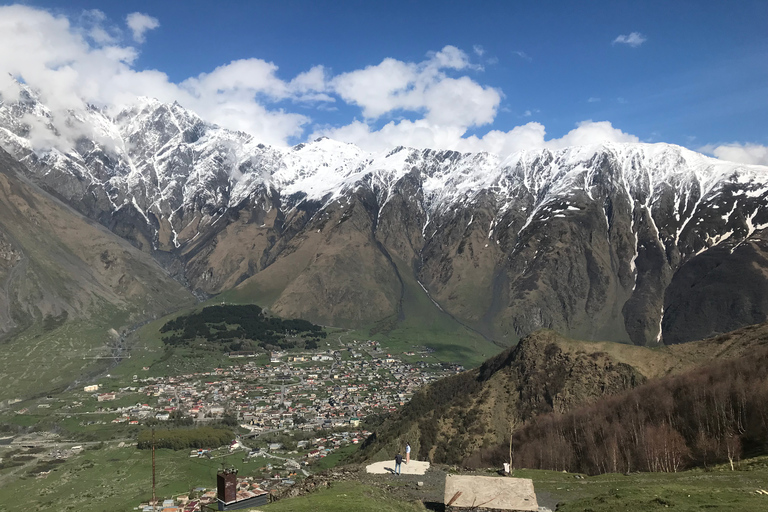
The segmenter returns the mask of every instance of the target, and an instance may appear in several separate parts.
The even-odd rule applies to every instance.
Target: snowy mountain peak
[[[324,137],[289,148],[277,148],[258,143],[246,134],[223,129],[206,122],[177,103],[168,104],[143,96],[111,117],[98,108],[72,116],[67,125],[80,130],[75,147],[60,146],[64,150],[40,163],[89,181],[89,186],[108,188],[116,209],[128,203],[143,211],[164,217],[164,212],[194,210],[202,202],[214,211],[235,206],[260,190],[272,189],[283,196],[323,202],[347,193],[363,182],[374,188],[383,207],[401,179],[414,172],[423,189],[423,208],[430,217],[457,204],[467,205],[489,194],[496,198],[500,212],[513,208],[522,190],[532,198],[532,216],[548,203],[572,200],[579,189],[590,199],[607,180],[615,187],[622,188],[633,201],[652,209],[663,187],[675,187],[683,203],[704,199],[732,181],[742,184],[743,193],[761,196],[767,172],[765,167],[740,165],[716,160],[675,145],[635,143],[605,143],[558,149],[528,149],[501,159],[498,155],[399,147],[380,153],[368,153],[353,145]],[[33,118],[49,126],[51,136],[57,136],[50,112],[34,98],[34,92],[21,85],[27,99],[0,104],[0,145],[22,158],[30,147],[23,142],[33,131],[24,128]],[[170,222],[178,232],[184,229],[184,216],[177,213]]]
[[[728,267],[762,269],[760,248],[768,222],[768,167],[732,164],[670,144],[606,143],[556,149],[529,149],[504,158],[491,154],[399,147],[374,154],[354,145],[324,138],[286,148],[265,145],[247,134],[213,126],[181,106],[143,97],[118,111],[96,108],[55,113],[20,87],[20,99],[0,102],[0,146],[27,166],[29,177],[80,211],[168,263],[195,290],[212,295],[254,276],[295,252],[287,267],[311,269],[294,287],[285,266],[268,286],[290,279],[276,304],[292,315],[331,324],[338,313],[320,316],[317,304],[349,302],[343,309],[355,318],[373,322],[399,312],[386,309],[401,302],[399,268],[387,275],[394,259],[410,267],[421,288],[439,307],[494,335],[517,336],[541,327],[554,327],[586,337],[648,343],[685,338],[694,325],[716,325],[708,317],[682,321],[685,293]],[[360,275],[369,291],[340,289],[345,273],[367,260],[373,261],[372,274]],[[762,288],[756,288],[748,306],[736,306],[743,323],[764,310]],[[730,274],[716,285],[739,281]],[[361,313],[360,304],[379,304]],[[322,244],[329,244],[328,256],[323,256]],[[716,307],[707,315],[718,319]],[[748,281],[762,283],[758,275]]]

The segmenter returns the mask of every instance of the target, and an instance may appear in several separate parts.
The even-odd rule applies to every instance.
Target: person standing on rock
[[[410,460],[410,458],[411,448],[409,443],[407,443],[406,450],[406,461],[405,459],[406,464],[408,464]]]
[[[399,451],[395,457],[395,474],[400,475],[401,468],[401,464],[403,460],[403,458]]]

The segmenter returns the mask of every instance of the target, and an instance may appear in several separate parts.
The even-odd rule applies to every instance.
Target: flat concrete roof
[[[423,475],[430,466],[430,462],[411,460],[407,465],[404,460],[401,466],[401,474],[416,475]],[[395,463],[393,459],[392,461],[378,462],[366,466],[366,472],[373,474],[394,474]]]
[[[445,484],[444,503],[455,509],[465,508],[533,512],[538,512],[538,505],[532,480],[518,478],[454,475],[447,475]]]

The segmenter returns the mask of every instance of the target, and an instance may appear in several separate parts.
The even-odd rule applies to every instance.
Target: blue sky
[[[319,135],[329,135],[376,151],[393,144],[507,152],[530,146],[557,146],[607,139],[674,143],[751,163],[768,163],[768,1],[564,2],[372,2],[368,1],[304,2],[102,2],[78,0],[25,2],[26,9],[0,15],[8,19],[41,18],[34,30],[43,31],[50,19],[67,21],[69,34],[84,41],[72,56],[39,61],[56,72],[69,57],[80,80],[87,82],[89,70],[109,68],[94,63],[94,53],[107,47],[133,53],[117,57],[123,67],[110,78],[98,73],[104,91],[119,78],[121,96],[93,92],[94,86],[78,86],[73,94],[94,96],[83,99],[95,103],[125,102],[132,92],[176,100],[214,122],[251,132],[271,143],[292,144]],[[42,71],[0,56],[0,62],[32,86]],[[14,37],[13,31],[4,30],[0,39]],[[138,12],[131,26],[126,17]],[[69,92],[50,90],[51,97]],[[106,35],[93,37],[95,27]]]

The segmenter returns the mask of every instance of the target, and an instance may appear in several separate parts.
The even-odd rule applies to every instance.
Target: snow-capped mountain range
[[[768,168],[723,162],[671,144],[609,143],[558,150],[533,149],[506,157],[398,147],[378,155],[326,138],[288,148],[266,146],[247,134],[213,126],[182,107],[144,98],[121,110],[92,109],[57,116],[23,85],[20,101],[0,103],[0,146],[28,168],[28,177],[76,209],[152,255],[192,290],[208,296],[237,287],[238,293],[271,306],[274,311],[334,325],[368,325],[389,317],[403,318],[410,295],[427,293],[435,309],[495,340],[509,342],[539,327],[551,327],[574,336],[648,344],[685,341],[764,320],[768,311],[768,241]]]

